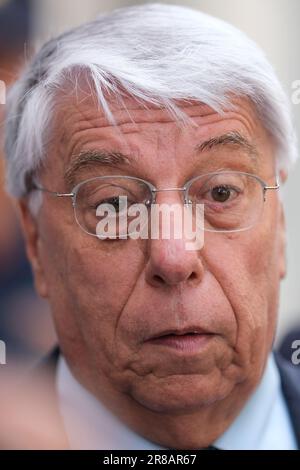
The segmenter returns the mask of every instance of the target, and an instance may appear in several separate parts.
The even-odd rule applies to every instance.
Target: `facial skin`
[[[50,302],[61,348],[76,378],[130,426],[145,437],[169,448],[198,448],[207,446],[223,433],[239,412],[259,382],[272,344],[276,323],[279,283],[285,273],[284,226],[282,208],[276,191],[267,191],[263,215],[255,227],[240,233],[205,233],[204,247],[197,251],[187,251],[183,240],[132,240],[100,241],[86,234],[75,222],[70,198],[54,198],[45,194],[39,215],[33,219],[23,201],[21,207],[28,254],[32,264],[37,291]],[[120,174],[136,176],[152,182],[157,188],[182,187],[187,180],[199,174],[222,169],[240,170],[255,174],[271,185],[275,184],[274,151],[271,139],[260,123],[251,104],[246,100],[236,100],[236,108],[221,116],[206,106],[198,104],[185,105],[184,111],[193,117],[194,125],[181,129],[165,110],[154,108],[146,110],[130,99],[126,100],[131,118],[126,111],[113,107],[114,116],[120,121],[118,129],[110,125],[90,100],[76,101],[70,98],[60,104],[45,167],[39,176],[43,187],[56,191],[68,192],[73,188],[65,186],[64,175],[75,155],[84,150],[103,149],[112,150],[135,156],[130,165],[116,168],[94,164],[78,174],[76,183],[97,175]],[[196,329],[208,331],[197,351],[186,351],[146,341],[168,330],[191,331]],[[230,132],[238,132],[257,148],[257,167],[239,146],[228,144],[196,153],[194,148],[206,140]],[[158,193],[157,203],[179,203],[183,200],[181,192],[170,191]]]

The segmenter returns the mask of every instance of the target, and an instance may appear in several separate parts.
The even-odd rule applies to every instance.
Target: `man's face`
[[[37,253],[33,266],[36,273],[36,285],[41,294],[48,297],[53,311],[61,347],[75,375],[98,396],[109,403],[109,397],[120,393],[149,410],[171,413],[186,413],[237,395],[239,388],[249,393],[259,380],[273,339],[276,317],[279,283],[284,274],[284,244],[282,214],[277,192],[267,190],[262,217],[254,227],[244,232],[228,233],[205,233],[203,249],[195,251],[187,251],[183,240],[100,240],[87,234],[76,224],[70,199],[58,199],[44,194],[43,205],[38,217]],[[262,127],[251,105],[245,100],[236,101],[236,109],[221,116],[206,106],[191,104],[183,109],[194,119],[194,126],[180,128],[165,110],[153,108],[146,110],[129,98],[127,104],[129,112],[112,108],[119,123],[118,129],[110,125],[91,101],[84,101],[78,104],[69,100],[60,106],[52,142],[48,152],[46,168],[41,175],[42,185],[50,190],[69,192],[72,188],[67,186],[64,177],[76,155],[86,150],[104,149],[124,153],[131,162],[125,165],[104,165],[92,163],[78,170],[74,177],[74,184],[97,175],[131,175],[147,180],[159,188],[181,187],[194,176],[221,169],[242,171],[255,174],[271,185],[275,184],[274,153],[271,139]],[[253,158],[247,147],[224,140],[223,144],[207,146],[200,151],[198,146],[206,140],[237,132],[256,149],[257,158]],[[171,191],[158,193],[157,203],[182,203],[182,192]]]

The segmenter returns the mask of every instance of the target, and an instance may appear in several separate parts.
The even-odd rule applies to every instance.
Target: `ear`
[[[22,230],[24,235],[27,256],[30,262],[34,278],[35,288],[41,297],[48,297],[47,284],[42,262],[40,249],[41,241],[38,224],[37,217],[34,217],[31,212],[26,201],[20,200],[18,202],[18,206]]]
[[[279,274],[281,281],[286,275],[287,268],[286,263],[286,232],[285,217],[283,205],[281,201],[279,201],[279,251],[278,256],[279,270]]]

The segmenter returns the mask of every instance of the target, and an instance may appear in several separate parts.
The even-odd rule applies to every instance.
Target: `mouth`
[[[185,328],[187,329],[173,330],[167,330],[162,332],[147,339],[146,343],[154,345],[159,346],[170,348],[180,351],[191,353],[199,352],[200,349],[204,347],[207,343],[209,341],[213,338],[214,334],[205,330],[197,328]]]

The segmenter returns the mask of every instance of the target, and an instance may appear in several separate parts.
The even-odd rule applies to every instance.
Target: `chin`
[[[206,407],[224,399],[229,395],[233,388],[233,384],[219,378],[215,378],[210,376],[182,375],[180,376],[176,375],[153,381],[152,383],[141,383],[137,386],[132,388],[131,395],[134,400],[146,408],[154,412],[165,413],[185,414],[199,411],[202,407]]]

